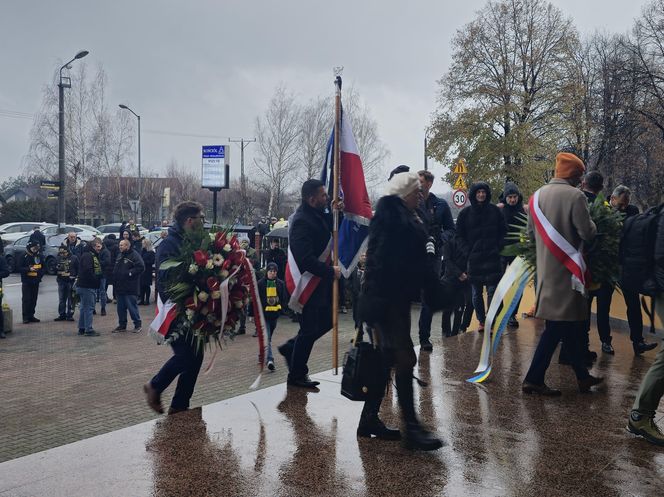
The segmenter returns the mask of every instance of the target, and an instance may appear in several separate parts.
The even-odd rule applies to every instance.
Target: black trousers
[[[586,379],[590,375],[584,363],[583,354],[583,332],[585,325],[585,321],[551,321],[547,320],[528,372],[525,379],[528,382],[537,385],[543,385],[546,371],[559,342],[562,341],[568,352],[568,356],[578,380]]]
[[[171,344],[174,355],[164,364],[159,372],[151,379],[151,384],[157,392],[161,393],[169,386],[179,374],[179,377],[175,392],[170,405],[175,409],[185,409],[189,408],[190,399],[193,393],[199,372],[202,364],[204,353],[202,345],[198,352],[196,349],[196,342],[191,340],[191,336],[181,336]]]
[[[307,364],[315,341],[317,340],[330,330],[332,326],[332,310],[330,306],[319,306],[305,305],[302,314],[298,315],[300,327],[297,335],[289,340],[283,347],[282,351],[291,356],[291,368],[288,375],[292,379],[299,379],[308,374],[308,368]]]
[[[147,285],[141,285],[140,290],[139,301],[144,304],[147,305],[149,304],[151,292],[151,284]]]
[[[38,295],[39,287],[39,282],[32,283],[22,283],[22,317],[24,321],[34,318]]]

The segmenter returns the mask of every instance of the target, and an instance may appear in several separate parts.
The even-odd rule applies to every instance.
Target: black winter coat
[[[21,279],[22,283],[37,284],[41,281],[45,270],[43,258],[40,257],[39,252],[35,255],[27,251],[20,257],[18,269],[21,275]]]
[[[176,224],[168,229],[168,235],[159,245],[156,252],[157,290],[162,302],[166,302],[169,297],[167,292],[168,276],[168,270],[160,270],[159,267],[161,263],[180,254],[180,249],[183,242],[183,238],[184,234],[179,225]]]
[[[102,269],[102,277],[103,277],[110,272],[112,273],[114,264],[114,259],[113,259],[110,251],[103,245],[99,255],[100,261]]]
[[[456,233],[466,246],[468,253],[467,273],[471,282],[484,285],[497,284],[503,273],[500,253],[503,247],[506,228],[503,216],[499,208],[491,203],[491,191],[488,184],[480,182],[472,185],[469,192],[471,205],[461,211],[457,219]],[[486,200],[481,204],[477,202],[475,195],[478,189],[484,189],[487,193]]]
[[[330,265],[318,259],[328,245],[331,234],[332,220],[330,214],[318,211],[303,202],[289,220],[289,246],[301,274],[307,271],[322,278],[317,287],[312,294],[306,305],[330,307],[331,303],[331,291],[334,278],[334,270]]]
[[[428,197],[417,210],[418,214],[426,226],[429,236],[433,237],[435,241],[436,251],[437,256],[441,254],[442,247],[445,242],[454,235],[455,227],[450,208],[447,202],[443,199],[438,198],[435,194],[429,193]]]
[[[77,286],[81,288],[95,289],[99,288],[102,275],[101,263],[99,255],[93,249],[90,244],[83,249],[83,252],[79,259],[79,269],[77,282]]]
[[[443,257],[445,270],[441,280],[458,288],[468,281],[464,282],[460,281],[459,277],[466,271],[468,258],[467,251],[465,244],[460,240],[458,236],[455,236],[447,242],[443,248]]]
[[[369,235],[364,283],[360,299],[360,318],[371,324],[382,323],[381,319],[390,316],[385,310],[389,307],[401,307],[408,306],[410,302],[419,298],[422,290],[429,291],[435,288],[437,283],[433,265],[433,258],[428,256],[425,248],[428,236],[427,229],[418,216],[408,210],[403,201],[397,196],[392,195],[382,197],[377,204],[374,216],[369,227]]]
[[[45,236],[40,230],[36,230],[30,235],[29,240],[31,242],[38,243],[40,246],[40,250],[43,250],[45,248],[46,242]]]
[[[287,257],[285,252],[280,248],[270,249],[266,252],[265,263],[274,262],[277,266],[277,277],[282,280],[284,279],[286,263],[287,263]]]
[[[152,282],[153,272],[153,268],[155,263],[156,257],[155,251],[153,250],[148,251],[143,248],[141,252],[141,257],[143,261],[145,269],[141,276],[141,286],[146,287],[151,286]]]
[[[109,264],[104,267],[104,278],[110,283],[112,283],[113,274],[115,263],[119,250],[119,242],[116,240],[107,238],[103,240],[104,249],[109,252]]]
[[[131,249],[125,253],[120,252],[116,260],[113,276],[114,280],[114,288],[117,295],[134,295],[138,296],[140,292],[140,281],[141,275],[144,271],[145,267],[141,256],[135,250]]]

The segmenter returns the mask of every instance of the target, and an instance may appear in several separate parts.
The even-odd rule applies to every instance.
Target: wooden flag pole
[[[341,90],[342,82],[340,74],[340,70],[335,70],[336,75],[335,82],[336,89],[335,104],[334,150],[333,173],[333,197],[332,201],[333,209],[333,266],[339,266],[339,240],[338,236],[339,214],[338,204],[339,198],[339,179],[340,157],[341,107]],[[335,278],[333,282],[332,302],[333,360],[334,375],[338,375],[338,324],[339,290],[339,280]]]

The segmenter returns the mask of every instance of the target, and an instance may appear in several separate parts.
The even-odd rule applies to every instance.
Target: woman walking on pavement
[[[380,199],[370,225],[365,276],[361,299],[361,318],[375,329],[375,339],[382,351],[385,368],[384,373],[386,386],[389,379],[389,368],[394,367],[398,399],[405,425],[403,438],[398,430],[387,428],[378,416],[385,389],[365,402],[357,432],[358,436],[394,440],[402,439],[407,448],[422,450],[437,450],[444,443],[421,425],[415,413],[413,383],[413,369],[416,363],[416,357],[410,333],[411,319],[411,302],[418,298],[423,289],[430,290],[438,283],[427,255],[427,231],[422,221],[414,211],[423,199],[418,174],[404,172],[394,175],[388,184],[387,195]]]

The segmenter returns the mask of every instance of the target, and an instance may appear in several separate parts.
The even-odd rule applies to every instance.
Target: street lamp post
[[[71,88],[71,80],[68,76],[63,78],[62,71],[70,65],[74,61],[82,58],[89,54],[89,51],[83,50],[76,54],[73,58],[61,67],[59,73],[59,81],[58,85],[59,91],[59,150],[58,154],[59,166],[59,180],[58,203],[58,233],[64,233],[64,227],[66,222],[65,195],[65,183],[66,179],[65,160],[65,137],[64,114],[64,88]]]
[[[142,211],[141,198],[142,194],[141,175],[141,119],[140,115],[136,114],[132,109],[127,106],[123,104],[119,104],[119,108],[130,111],[138,120],[138,197],[137,220],[138,223],[142,223]]]

